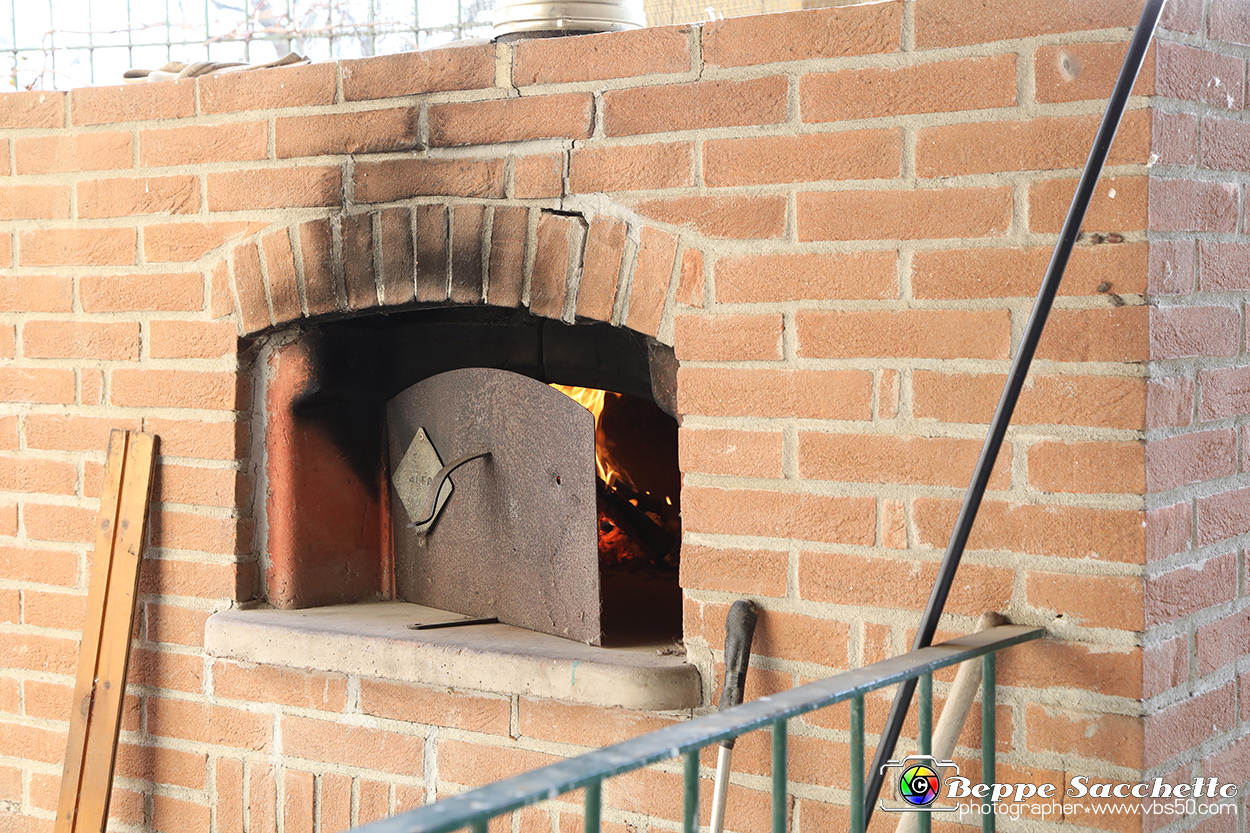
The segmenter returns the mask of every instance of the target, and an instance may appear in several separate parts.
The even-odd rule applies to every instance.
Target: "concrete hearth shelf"
[[[698,670],[680,657],[661,653],[673,644],[604,649],[503,624],[415,631],[406,625],[462,619],[458,614],[403,602],[380,602],[295,610],[258,609],[221,611],[207,619],[204,648],[212,656],[259,664],[320,670],[452,688],[550,698],[571,702],[649,710],[675,710],[697,706],[702,700]]]

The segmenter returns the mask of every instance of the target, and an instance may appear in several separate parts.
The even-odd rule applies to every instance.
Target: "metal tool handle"
[[[758,608],[750,600],[738,600],[732,605],[726,621],[725,662],[725,681],[718,709],[723,710],[742,704],[754,632],[758,617]],[[730,738],[720,742],[709,829],[712,833],[721,833],[723,826],[732,753],[736,738]]]
[[[443,484],[452,472],[462,465],[474,459],[490,457],[492,453],[488,450],[465,455],[443,466],[434,476],[430,487],[427,493],[427,497],[421,519],[412,522],[407,525],[411,528],[419,527],[431,521],[436,513],[438,496]]]

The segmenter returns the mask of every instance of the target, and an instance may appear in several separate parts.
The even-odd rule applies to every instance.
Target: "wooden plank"
[[[110,436],[87,602],[87,617],[84,627],[56,822],[55,833],[100,833],[106,825],[136,607],[140,563],[145,545],[156,439],[153,435],[114,429]]]

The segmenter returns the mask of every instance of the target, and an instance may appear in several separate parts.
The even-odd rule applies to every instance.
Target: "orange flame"
[[[602,390],[567,385],[549,384],[552,388],[568,396],[591,412],[595,419],[596,439],[596,467],[599,478],[606,484],[610,485],[616,473],[608,460],[599,440],[600,430],[599,423],[604,406],[606,391]]]

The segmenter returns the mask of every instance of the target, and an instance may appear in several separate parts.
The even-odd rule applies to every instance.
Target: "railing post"
[[[772,739],[772,833],[786,833],[787,823],[788,764],[787,755],[787,720],[781,720],[773,724]]]
[[[862,694],[854,696],[850,703],[850,772],[851,786],[850,827],[851,833],[864,833],[865,823],[864,790],[864,699]]]
[[[995,722],[996,698],[996,662],[994,653],[987,653],[982,658],[983,669],[982,674],[982,783],[993,784],[995,780],[996,743]],[[993,804],[989,803],[988,812],[982,814],[982,833],[994,833],[996,826],[996,819]]]
[[[923,755],[932,755],[932,673],[927,673],[920,676],[918,691],[918,733],[919,753]],[[926,812],[919,812],[917,816],[917,827],[918,833],[930,833],[931,827],[931,815]]]
[[[585,789],[585,833],[599,833],[601,829],[601,795],[602,781],[600,780],[587,785]]]
[[[699,763],[699,750],[696,749],[686,753],[684,765],[684,800],[683,829],[684,833],[697,833],[699,812],[699,781],[698,777]]]

